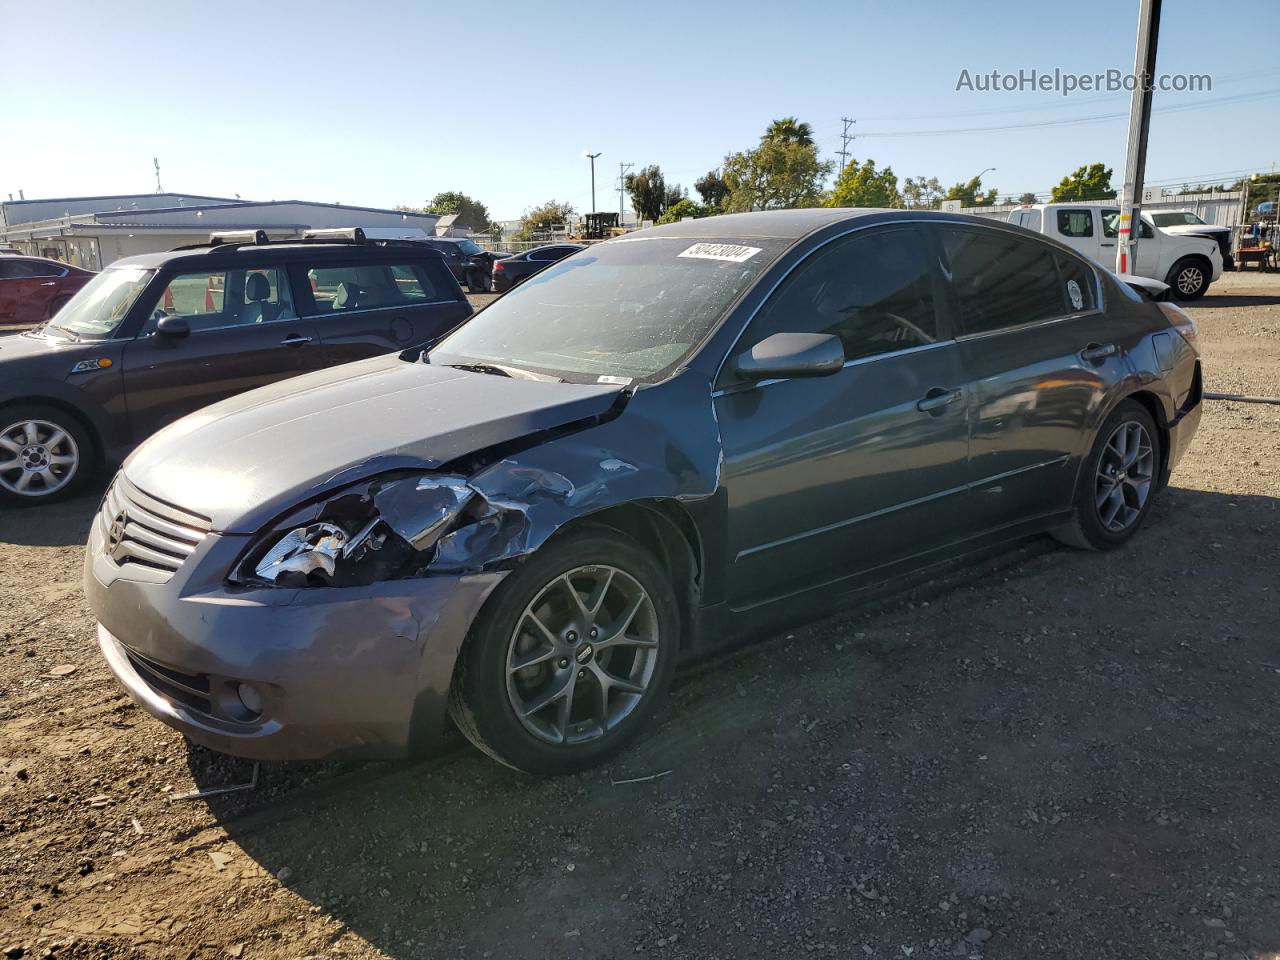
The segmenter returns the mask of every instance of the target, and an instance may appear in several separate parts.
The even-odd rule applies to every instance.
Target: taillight
[[[1157,302],[1157,306],[1165,315],[1173,327],[1194,349],[1197,345],[1198,335],[1198,329],[1194,320],[1188,312],[1176,304],[1169,302]]]
[[[493,266],[493,272],[505,272],[505,265],[500,261],[496,261]]]

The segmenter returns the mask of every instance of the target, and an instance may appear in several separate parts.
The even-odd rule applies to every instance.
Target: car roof
[[[109,267],[127,266],[154,269],[165,267],[189,268],[207,268],[214,265],[241,266],[268,260],[272,262],[368,260],[402,260],[405,256],[440,259],[442,254],[420,241],[405,240],[401,241],[370,241],[363,243],[276,242],[263,244],[229,244],[180,249],[136,255],[114,261]]]
[[[802,209],[759,211],[721,215],[678,222],[629,233],[626,237],[647,236],[660,236],[698,238],[750,237],[795,240],[834,223],[878,214],[893,213],[901,214],[905,211],[870,208],[810,208]]]

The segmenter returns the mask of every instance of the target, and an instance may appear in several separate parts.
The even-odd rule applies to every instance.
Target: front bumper
[[[102,524],[94,521],[87,546],[84,583],[89,604],[98,622],[99,642],[106,662],[140,707],[198,743],[229,754],[271,760],[341,757],[396,758],[432,752],[445,741],[449,687],[457,654],[472,620],[502,573],[400,580],[359,588],[235,591],[226,587],[221,577],[246,544],[246,538],[209,534],[173,577],[162,584],[132,579],[104,553]],[[262,703],[259,714],[249,712],[238,695],[239,684],[248,684]]]

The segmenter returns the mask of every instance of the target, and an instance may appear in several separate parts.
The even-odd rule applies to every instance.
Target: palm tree
[[[761,140],[771,140],[783,143],[793,143],[803,146],[811,146],[813,142],[813,132],[811,126],[806,122],[800,122],[796,117],[785,117],[772,122],[767,129]]]

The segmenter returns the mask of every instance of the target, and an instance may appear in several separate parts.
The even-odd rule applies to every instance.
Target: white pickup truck
[[[1154,224],[1149,214],[1143,212],[1134,274],[1166,282],[1177,299],[1185,301],[1198,299],[1223,272],[1223,255],[1220,243],[1212,237],[1167,231]],[[1055,238],[1109,269],[1115,269],[1119,218],[1119,208],[1086,204],[1054,203],[1021,206],[1008,214],[1008,222]]]

